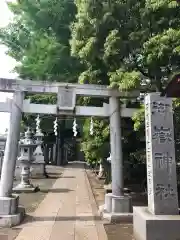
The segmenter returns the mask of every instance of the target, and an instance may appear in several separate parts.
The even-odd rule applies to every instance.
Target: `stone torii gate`
[[[14,93],[13,99],[6,102],[0,103],[0,112],[10,112],[10,124],[7,139],[1,175],[0,190],[0,226],[10,226],[19,224],[25,211],[18,208],[18,196],[12,195],[13,181],[14,174],[18,150],[18,143],[20,132],[20,124],[22,112],[30,113],[62,115],[109,117],[110,119],[110,130],[111,154],[112,158],[111,162],[112,170],[112,194],[107,194],[105,198],[105,204],[102,211],[109,217],[127,215],[132,212],[131,197],[124,196],[123,189],[123,162],[122,155],[121,132],[121,117],[131,117],[135,109],[125,108],[121,108],[119,98],[136,98],[139,94],[137,91],[128,93],[110,89],[106,86],[99,85],[56,83],[42,82],[8,79],[4,79],[0,78],[0,92],[10,92]],[[24,92],[39,93],[53,93],[57,94],[57,105],[32,104],[29,100],[24,100]],[[104,104],[103,107],[94,107],[76,106],[76,98],[78,95],[83,96],[87,96],[103,98],[109,98],[109,104]]]

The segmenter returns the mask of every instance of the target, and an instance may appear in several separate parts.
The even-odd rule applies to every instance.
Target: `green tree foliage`
[[[89,130],[90,128],[90,121],[89,119],[85,120],[85,121],[83,129],[84,133],[84,140],[81,147],[82,147],[82,149],[85,154],[86,161],[93,165],[96,165],[99,161],[99,163],[104,160],[104,158],[108,156],[109,152],[109,148],[107,148],[106,143],[110,142],[109,141],[109,131],[108,120],[106,121],[100,121],[97,119],[95,119],[93,120],[94,132],[93,136],[90,136]]]
[[[40,0],[39,1],[33,0],[20,0],[15,3],[8,3],[9,8],[14,15],[13,19],[8,26],[0,30],[0,42],[8,47],[8,51],[7,53],[17,61],[16,71],[22,79],[26,79],[47,81],[70,82],[76,82],[78,78],[79,72],[81,65],[78,60],[70,55],[70,47],[69,42],[71,34],[70,29],[70,24],[74,19],[76,11],[76,7],[73,0],[46,0],[48,1]],[[54,102],[53,95],[28,95],[27,97],[36,103],[50,103]],[[22,118],[25,125],[33,125],[35,117],[26,115]],[[46,119],[45,130],[50,125],[53,129],[51,121]]]
[[[19,64],[17,65],[16,70],[19,74],[21,78],[29,78],[33,80],[37,79],[38,80],[59,81],[68,82],[75,82],[78,76],[78,71],[80,67],[79,61],[78,61],[70,55],[70,47],[69,45],[70,31],[69,27],[75,16],[76,10],[74,2],[70,0],[60,0],[46,1],[42,0],[38,1],[32,0],[26,0],[22,1],[17,1],[17,3],[8,3],[10,9],[14,15],[13,21],[5,28],[1,30],[0,35],[1,43],[5,44],[8,48],[8,54],[17,60]]]
[[[180,15],[179,6],[176,1],[163,1],[143,0],[134,2],[133,0],[102,1],[98,0],[94,1],[89,0],[85,1],[76,1],[77,8],[78,12],[76,16],[76,20],[72,27],[72,39],[71,43],[73,55],[78,56],[86,65],[86,70],[80,77],[80,81],[89,77],[89,81],[102,82],[110,82],[112,86],[117,86],[121,89],[133,89],[139,87],[142,83],[147,85],[148,90],[156,90],[161,91],[164,83],[174,70],[179,68],[179,49],[180,42],[179,38],[180,32],[179,28],[180,24]]]
[[[74,22],[71,27],[72,32],[71,47],[72,56],[79,58],[79,59],[85,67],[85,70],[80,73],[79,78],[79,83],[100,84],[109,84],[109,79],[107,75],[107,69],[102,57],[101,49],[103,47],[106,28],[105,24],[102,24],[102,20],[104,17],[104,11],[102,11],[102,7],[103,1],[77,1],[76,2],[77,11],[76,18]],[[99,162],[103,160],[107,157],[109,153],[109,149],[105,154],[104,150],[108,148],[104,146],[108,139],[109,141],[109,125],[108,121],[101,121],[96,118],[94,125],[94,133],[93,137],[89,136],[89,120],[85,121],[83,132],[84,132],[84,136],[82,144],[82,148],[85,154],[86,160],[93,165],[95,165]],[[82,102],[86,105],[91,105],[102,106],[102,99],[95,100],[87,98]]]
[[[180,10],[177,1],[169,0],[162,0],[158,1],[152,0],[142,0],[138,1],[128,0],[117,0],[113,1],[101,0],[89,0],[85,1],[77,0],[76,2],[77,10],[76,19],[72,26],[72,34],[71,47],[72,55],[78,57],[85,66],[85,70],[80,75],[79,82],[90,83],[107,84],[122,90],[135,90],[143,85],[146,92],[153,91],[161,91],[168,81],[171,75],[175,71],[179,71],[180,59]],[[144,138],[144,113],[143,106],[137,114],[133,117],[135,130],[139,130],[139,139]]]

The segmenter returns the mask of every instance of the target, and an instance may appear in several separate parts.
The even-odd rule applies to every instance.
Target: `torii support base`
[[[25,214],[25,210],[23,207],[19,207],[19,196],[17,195],[13,195],[10,197],[0,197],[0,227],[12,227],[18,225],[23,221]]]
[[[111,194],[113,193],[109,193],[105,195],[105,205],[104,205],[99,208],[99,212],[102,217],[110,222],[119,223],[131,223],[132,221],[133,214],[132,213],[132,200],[130,196],[115,196]]]

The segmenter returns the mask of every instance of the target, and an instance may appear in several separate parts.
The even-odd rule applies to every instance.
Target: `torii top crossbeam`
[[[19,91],[35,93],[58,93],[61,88],[73,89],[74,90],[76,95],[86,96],[103,97],[108,97],[112,96],[114,97],[129,98],[137,97],[139,92],[140,91],[135,91],[129,92],[112,89],[105,85],[83,84],[76,84],[66,83],[52,82],[52,83],[44,81],[37,81],[9,79],[4,78],[0,78],[0,91],[5,92],[13,92],[19,90]]]
[[[30,103],[30,100],[23,100],[23,105],[21,111],[31,114],[44,114],[63,115],[90,116],[105,117],[109,117],[111,113],[109,105],[104,103],[102,107],[76,106],[76,95],[84,96],[99,97],[99,98],[104,97],[127,98],[134,98],[138,96],[139,91],[127,92],[126,91],[122,92],[114,89],[110,89],[108,86],[102,85],[80,84],[59,83],[55,82],[52,83],[40,81],[20,80],[0,78],[0,92],[12,92],[12,93],[17,91],[35,93],[53,93],[57,94],[57,103],[53,105],[47,104],[36,104]],[[0,102],[0,112],[11,112],[12,105],[12,101],[5,102]],[[131,117],[136,109],[130,109],[123,107],[121,110],[121,117]]]

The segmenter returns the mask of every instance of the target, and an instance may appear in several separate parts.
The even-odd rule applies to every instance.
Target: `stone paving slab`
[[[0,235],[0,240],[8,240],[8,236],[6,235]]]
[[[65,169],[61,178],[57,179],[54,185],[45,198],[36,210],[31,216],[31,221],[30,221],[20,226],[23,228],[19,234],[16,238],[16,240],[57,240],[61,239],[70,240],[106,240],[107,238],[102,224],[99,220],[95,214],[94,202],[92,193],[87,177],[86,172],[82,163],[74,163],[68,165]]]

